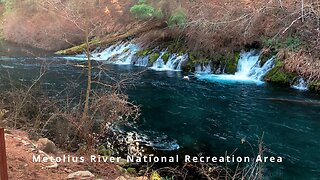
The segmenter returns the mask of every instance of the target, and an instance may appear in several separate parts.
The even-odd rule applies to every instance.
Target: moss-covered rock
[[[136,169],[131,167],[130,166],[127,170],[126,169],[127,173],[134,175],[138,174],[137,173]]]
[[[277,55],[277,52],[273,50],[270,49],[270,48],[266,48],[262,50],[259,60],[261,68],[264,64],[268,61],[268,60]]]
[[[151,54],[150,53],[149,59],[149,63],[152,64],[159,58],[160,54],[156,52]]]
[[[143,49],[136,52],[138,53],[134,54],[139,57],[143,57],[147,56],[147,55],[152,53],[153,52],[149,49]]]
[[[237,71],[237,67],[238,61],[240,57],[240,53],[238,52],[234,52],[233,54],[220,57],[220,61],[225,62],[226,64],[225,73],[229,74],[233,74]]]
[[[298,74],[287,72],[283,69],[283,63],[281,60],[277,59],[275,62],[275,67],[272,69],[265,75],[264,80],[270,82],[285,85],[290,85],[293,80],[297,75]]]
[[[162,56],[163,57],[161,57],[164,62],[164,63],[168,63],[167,62],[171,54],[169,52],[165,52]]]
[[[87,46],[87,44],[86,43],[76,46],[63,50],[62,50],[55,52],[55,54],[60,55],[75,55],[75,54],[83,52],[84,48],[85,50]],[[93,46],[98,45],[102,43],[100,39],[95,39],[89,42],[90,47],[91,46]]]

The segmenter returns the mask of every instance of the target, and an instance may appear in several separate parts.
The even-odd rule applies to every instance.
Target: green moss
[[[197,53],[189,53],[189,59],[193,64],[202,63],[209,63],[211,61],[209,57],[204,56]]]
[[[297,76],[295,73],[291,73],[287,72],[283,69],[283,63],[281,60],[277,59],[275,62],[275,67],[268,72],[265,76],[264,78],[266,81],[275,83],[285,85],[290,85],[293,79]]]
[[[161,57],[164,62],[164,63],[168,63],[167,62],[171,54],[169,52],[165,52],[162,56],[163,57]]]
[[[170,51],[171,55],[172,53],[176,53],[180,55],[187,52],[187,48],[184,41],[180,39],[177,39],[171,42],[170,43],[167,47],[169,53]]]
[[[320,94],[320,80],[316,81],[314,81],[310,82],[308,86],[309,90],[316,92]]]
[[[62,50],[55,52],[55,54],[60,55],[73,55],[79,53],[80,53],[84,50],[82,49],[85,49],[87,45],[85,43],[77,46],[76,46],[63,50]],[[90,46],[101,44],[101,40],[97,39],[95,39],[89,42]]]
[[[233,54],[229,55],[225,56],[227,57],[222,57],[221,56],[220,61],[225,61],[226,65],[226,67],[225,72],[229,74],[233,74],[237,71],[237,67],[238,61],[240,57],[240,53],[238,52],[234,52]]]
[[[149,63],[153,63],[152,64],[159,58],[160,54],[158,53],[152,53],[149,58]]]
[[[142,49],[144,50],[139,50],[135,55],[139,57],[144,57],[151,53],[151,50],[149,49]]]
[[[189,53],[188,56],[189,56],[189,60],[192,62],[195,62],[196,61],[196,57],[193,53]]]
[[[137,172],[135,168],[131,168],[131,167],[127,169],[127,173],[134,175],[138,173]]]

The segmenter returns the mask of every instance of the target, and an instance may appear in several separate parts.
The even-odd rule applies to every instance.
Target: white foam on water
[[[93,51],[90,55],[91,55],[91,60],[100,61],[104,61],[107,63],[125,65],[131,64],[134,56],[139,49],[140,48],[136,45],[131,43],[126,42],[124,43],[118,43],[109,47],[105,49],[101,52],[97,52],[97,50]],[[71,60],[75,60],[86,61],[87,59],[87,55],[85,54],[80,54],[82,55],[68,56],[61,57],[62,59]]]
[[[182,71],[181,69],[181,65],[183,62],[188,60],[188,55],[186,54],[181,55],[173,54],[170,56],[166,64],[162,58],[166,51],[162,51],[164,52],[161,52],[159,58],[154,62],[152,67],[149,68],[158,71]]]
[[[238,60],[237,71],[234,75],[228,74],[217,75],[209,73],[208,68],[205,68],[200,66],[196,67],[196,77],[201,80],[204,80],[212,82],[229,83],[248,83],[263,84],[262,80],[264,75],[273,67],[274,58],[269,59],[262,67],[260,67],[259,56],[259,52],[258,54],[256,50],[250,50],[252,51],[241,53],[240,55],[240,59]]]
[[[303,91],[307,91],[308,89],[308,83],[304,80],[305,79],[301,77],[297,77],[291,86],[291,88]]]

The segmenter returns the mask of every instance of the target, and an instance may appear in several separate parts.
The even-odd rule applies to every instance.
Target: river
[[[320,104],[302,103],[298,101],[320,102],[320,96],[307,91],[300,91],[266,83],[224,83],[203,80],[190,75],[190,81],[182,78],[186,75],[177,71],[158,71],[130,65],[119,65],[109,64],[107,66],[111,75],[118,75],[124,73],[144,72],[138,82],[127,90],[130,100],[141,105],[142,109],[140,120],[134,124],[134,130],[148,137],[153,144],[154,149],[165,154],[179,153],[196,155],[200,153],[210,156],[222,156],[233,153],[240,156],[246,155],[251,156],[258,151],[258,140],[264,134],[262,140],[266,148],[265,156],[283,156],[283,163],[265,163],[266,176],[272,179],[316,179],[320,177]],[[38,75],[39,67],[45,62],[50,62],[48,71],[43,81],[48,91],[56,90],[58,92],[71,82],[82,82],[86,72],[81,68],[71,66],[72,62],[61,60],[48,56],[39,58],[27,57],[20,54],[1,51],[0,56],[0,74],[4,75],[10,72],[12,80],[29,82]],[[0,77],[0,88],[8,86],[4,82]],[[278,100],[276,99],[285,99],[286,101]],[[240,142],[245,139],[245,143]]]

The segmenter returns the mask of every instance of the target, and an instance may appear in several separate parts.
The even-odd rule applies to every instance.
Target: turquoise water
[[[134,124],[137,131],[148,136],[150,140],[156,142],[154,148],[159,152],[170,154],[175,153],[196,155],[200,153],[213,156],[224,156],[226,152],[230,154],[235,151],[235,155],[244,155],[253,156],[257,151],[258,139],[264,134],[263,142],[266,148],[266,155],[280,156],[284,158],[283,163],[277,164],[265,163],[266,175],[272,179],[316,179],[320,177],[320,105],[297,102],[297,101],[320,102],[320,97],[313,93],[294,90],[289,88],[277,86],[266,83],[229,83],[210,82],[193,78],[184,81],[182,72],[159,72],[147,69],[134,87],[129,88],[127,92],[131,100],[142,106],[142,114],[140,120]],[[22,82],[29,82],[38,75],[38,70],[43,62],[50,62],[48,73],[43,81],[48,91],[54,90],[59,91],[72,82],[83,82],[85,72],[80,68],[75,68],[65,61],[58,61],[51,58],[42,59],[26,58],[13,58],[3,57],[0,61],[0,74],[12,73],[11,78]],[[107,65],[111,76],[117,76],[122,73],[139,72],[146,69],[130,66]],[[5,81],[1,75],[0,87],[6,87]],[[295,101],[279,101],[269,98],[283,99]],[[241,139],[245,139],[247,143],[241,144]]]

